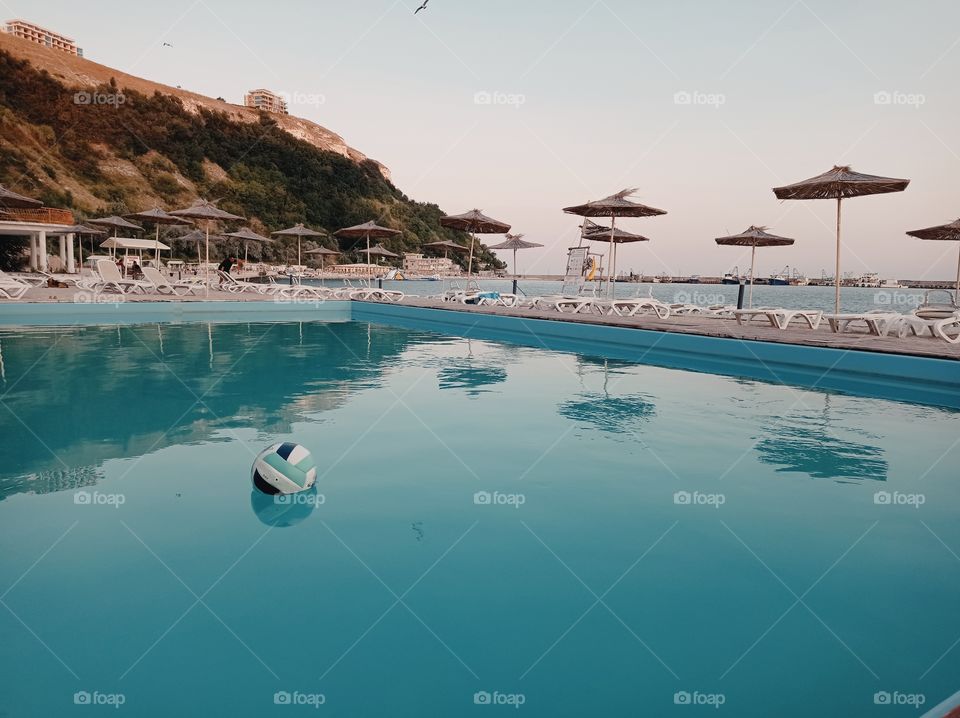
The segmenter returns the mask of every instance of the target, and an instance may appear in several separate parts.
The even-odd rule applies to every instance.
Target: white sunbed
[[[0,271],[0,298],[10,299],[12,300],[21,299],[32,286],[24,281],[17,279]]]
[[[177,296],[184,295],[191,292],[202,291],[204,286],[195,282],[172,281],[163,276],[161,272],[155,268],[151,267],[144,267],[142,270],[145,278],[153,287],[157,293],[167,293]]]
[[[610,315],[632,317],[641,312],[653,311],[659,319],[668,318],[671,314],[672,310],[671,306],[650,297],[643,298],[616,299],[596,302],[594,306],[602,309],[608,307]]]
[[[905,315],[895,312],[873,310],[865,313],[849,313],[828,315],[827,319],[831,329],[835,333],[844,333],[849,331],[851,327],[864,326],[869,334],[880,336],[886,336],[892,330],[900,326]]]
[[[938,320],[932,330],[934,335],[952,344],[956,344],[960,343],[960,313],[953,316]],[[955,335],[951,336],[948,330],[952,330],[957,332]]]
[[[372,301],[396,303],[402,301],[406,295],[402,292],[397,290],[387,290],[374,287],[367,288],[355,289],[349,293],[349,298],[366,301]]]
[[[786,329],[794,319],[798,319],[805,323],[807,327],[814,330],[818,328],[823,318],[823,312],[819,310],[791,310],[780,308],[765,307],[754,309],[734,309],[732,314],[739,325],[747,324],[755,318],[766,318],[771,326],[781,330]]]
[[[144,292],[152,288],[152,284],[144,281],[124,278],[115,263],[109,259],[96,261],[99,281],[94,283],[90,288],[97,293],[110,289],[114,289],[122,294],[129,294],[135,292]]]
[[[274,294],[277,290],[278,285],[261,284],[238,280],[233,277],[228,273],[218,269],[217,274],[220,281],[216,286],[211,283],[211,288],[216,289],[221,289],[236,294],[240,294],[246,292],[251,292],[262,295]]]

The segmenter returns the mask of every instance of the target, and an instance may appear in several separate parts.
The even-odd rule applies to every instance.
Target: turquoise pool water
[[[960,688],[960,524],[957,520],[960,414],[950,410],[842,395],[352,321],[106,326],[0,329],[0,546],[0,715],[41,716],[78,715],[390,716],[522,714],[534,716],[728,715],[747,716],[918,715]],[[320,468],[316,491],[287,505],[252,495],[248,469],[257,450],[277,441],[297,441],[313,451]]]

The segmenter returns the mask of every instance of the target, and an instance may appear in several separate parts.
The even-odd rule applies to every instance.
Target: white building
[[[76,42],[70,38],[32,23],[18,19],[13,19],[6,22],[2,29],[7,33],[49,48],[60,50],[76,56],[83,56],[83,50],[77,47]]]
[[[418,253],[406,253],[404,256],[403,267],[404,271],[414,274],[429,275],[435,274],[448,275],[461,273],[459,268],[451,259],[444,257],[428,257]]]

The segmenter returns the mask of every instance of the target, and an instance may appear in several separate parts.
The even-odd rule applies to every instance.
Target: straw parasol
[[[470,237],[468,268],[467,279],[472,275],[472,263],[474,251],[475,234],[507,234],[511,228],[509,224],[493,219],[485,215],[478,208],[462,214],[446,216],[440,219],[441,226],[468,232]]]
[[[438,250],[442,249],[444,254],[444,258],[448,258],[448,254],[450,250],[461,252],[469,251],[469,248],[448,240],[441,240],[422,245],[425,247]]]
[[[0,184],[0,208],[8,208],[12,209],[27,208],[27,209],[41,207],[43,203],[41,201],[30,198],[12,191]]]
[[[505,241],[497,245],[492,245],[487,248],[495,250],[499,249],[512,250],[513,254],[514,275],[518,276],[516,254],[518,249],[524,249],[541,247],[545,246],[538,243],[522,240],[523,234],[512,235],[508,233]]]
[[[321,271],[323,271],[325,257],[330,256],[341,255],[339,251],[332,250],[322,246],[316,249],[308,250],[304,253],[308,255],[320,255]]]
[[[288,237],[297,236],[298,248],[298,266],[301,266],[301,242],[303,237],[326,237],[326,233],[313,230],[307,227],[302,223],[298,223],[292,227],[270,233],[274,236]]]
[[[83,249],[82,242],[82,236],[87,235],[92,236],[106,234],[106,231],[93,227],[81,223],[69,226],[63,227],[55,231],[54,234],[59,235],[76,234],[80,238],[79,245],[79,263],[82,267],[83,261],[82,253]],[[93,243],[91,241],[91,253],[95,252]]]
[[[947,224],[927,228],[909,231],[906,234],[910,236],[926,240],[952,241],[956,241],[960,242],[960,219]],[[958,256],[958,263],[957,276],[955,288],[955,300],[960,300],[960,256]]]
[[[252,241],[267,243],[272,243],[274,240],[265,237],[253,231],[248,227],[242,227],[241,229],[231,233],[226,233],[222,236],[244,240],[244,265],[247,261],[247,242]]]
[[[194,229],[185,235],[178,237],[170,238],[177,241],[192,242],[197,242],[197,250],[198,268],[202,261],[200,247],[201,243],[207,239],[207,235],[202,231],[198,229]],[[209,235],[209,240],[217,241],[226,240],[222,235]]]
[[[616,266],[615,254],[616,230],[615,221],[617,217],[643,217],[664,215],[667,211],[641,204],[630,199],[637,192],[636,188],[628,188],[608,197],[583,204],[562,209],[565,213],[577,215],[584,217],[609,217],[611,221],[609,239],[611,262],[608,271],[608,293],[612,294],[612,289]],[[589,239],[596,239],[591,236],[585,236]]]
[[[855,172],[848,166],[834,166],[831,170],[815,177],[782,187],[772,188],[778,199],[787,200],[837,199],[836,238],[835,295],[835,314],[840,312],[840,289],[841,203],[844,198],[904,191],[911,180],[882,177]]]
[[[606,227],[585,219],[581,229],[581,240],[604,242],[610,244],[611,248],[610,266],[614,268],[616,261],[617,247],[621,244],[645,241],[651,241],[647,237],[614,227]]]
[[[136,219],[143,222],[153,223],[155,226],[155,258],[159,259],[159,235],[160,225],[192,224],[189,220],[171,215],[159,207],[155,207],[151,209],[136,213],[125,215],[127,219]]]
[[[369,255],[371,249],[370,244],[370,238],[382,239],[394,236],[400,234],[400,231],[380,226],[372,221],[350,227],[337,230],[334,235],[338,237],[352,239],[366,239],[366,253]]]
[[[750,285],[748,305],[752,309],[752,299],[754,280],[755,251],[757,247],[786,246],[794,244],[795,240],[771,234],[765,231],[767,227],[751,225],[748,229],[739,234],[714,239],[718,245],[735,246],[747,246],[751,247]]]
[[[242,220],[243,217],[229,213],[216,206],[216,201],[208,201],[204,199],[199,199],[190,207],[170,212],[171,215],[205,221],[205,255],[206,259],[204,268],[205,276],[205,296],[209,295],[209,256],[210,222],[215,221]]]
[[[119,216],[109,216],[107,217],[91,219],[87,223],[99,226],[112,227],[114,231],[114,237],[117,237],[117,233],[119,229],[131,229],[139,232],[143,231],[143,227],[137,224],[130,222]]]

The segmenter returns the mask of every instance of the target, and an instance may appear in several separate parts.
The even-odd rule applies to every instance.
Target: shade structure
[[[289,237],[296,236],[298,243],[298,266],[302,265],[301,258],[301,242],[304,237],[326,237],[326,233],[313,230],[307,227],[302,223],[298,223],[292,227],[270,233],[274,236]]]
[[[306,251],[305,254],[312,255],[316,255],[320,256],[321,267],[321,271],[324,269],[325,257],[339,255],[342,253],[322,246],[318,248]]]
[[[508,224],[484,215],[480,209],[474,209],[458,215],[448,215],[440,219],[440,224],[445,227],[468,232],[470,237],[467,280],[472,274],[472,263],[474,252],[475,234],[507,234],[512,227]]]
[[[612,290],[616,267],[615,247],[616,239],[616,217],[644,217],[664,215],[667,211],[639,203],[630,198],[636,193],[637,188],[628,188],[602,199],[588,202],[584,204],[564,208],[563,212],[589,218],[608,217],[612,220],[609,230],[609,240],[611,262],[608,270],[607,291],[612,297]],[[585,238],[595,239],[586,235]]]
[[[200,248],[201,244],[205,241],[222,241],[227,239],[221,235],[207,235],[203,230],[195,229],[181,237],[171,238],[177,241],[197,242],[197,251],[198,267],[202,262],[202,258]]]
[[[399,257],[399,255],[389,250],[381,244],[373,247],[368,250],[360,250],[368,255],[394,258]]]
[[[12,191],[0,184],[0,208],[8,208],[12,209],[23,208],[34,208],[41,207],[43,203],[39,201]]]
[[[751,258],[750,281],[748,307],[752,309],[752,298],[754,282],[754,273],[756,247],[786,246],[794,244],[795,240],[771,234],[766,231],[767,227],[752,225],[740,234],[717,238],[714,240],[718,245],[735,246],[751,246]]]
[[[611,252],[610,261],[611,270],[615,266],[618,246],[622,244],[645,241],[650,241],[648,237],[626,231],[613,225],[606,227],[593,222],[585,217],[581,230],[581,240],[595,241],[608,243]],[[608,271],[608,278],[612,272]]]
[[[908,231],[906,234],[913,237],[925,240],[952,241],[956,241],[960,242],[960,219],[950,223],[922,229]],[[960,300],[960,253],[958,253],[958,261],[957,274],[955,288],[955,300]]]
[[[242,227],[241,229],[231,233],[226,233],[222,236],[243,240],[244,246],[244,262],[246,265],[247,259],[247,245],[249,241],[253,241],[265,243],[272,243],[274,240],[261,235],[255,232],[248,227]]]
[[[429,248],[439,250],[443,249],[444,257],[447,259],[450,251],[461,252],[469,251],[469,247],[464,246],[448,240],[442,240],[425,244],[422,246]]]
[[[126,218],[154,224],[155,228],[155,258],[159,259],[159,231],[161,225],[191,224],[189,220],[171,215],[159,207],[155,207],[148,210],[136,213],[125,215]]]
[[[96,235],[102,235],[108,233],[104,230],[81,223],[60,228],[52,233],[57,235],[76,234],[80,239],[78,244],[79,248],[79,263],[82,267],[83,261],[83,251],[82,236],[87,235],[92,237]],[[91,253],[95,252],[92,239],[91,238]]]
[[[205,275],[205,296],[209,295],[209,254],[210,224],[214,221],[229,221],[245,219],[221,209],[216,206],[216,201],[210,201],[203,199],[199,199],[190,207],[184,209],[171,211],[170,214],[179,217],[204,221],[205,225]]]
[[[544,245],[538,243],[526,241],[522,239],[524,235],[520,234],[512,235],[508,233],[505,241],[497,245],[492,245],[487,248],[496,250],[498,249],[513,250],[513,261],[514,275],[518,276],[516,253],[518,249],[525,249],[543,247]]]
[[[115,237],[120,229],[129,229],[137,231],[142,231],[143,227],[137,224],[130,222],[119,216],[106,216],[108,217],[97,218],[88,220],[88,223],[94,225],[108,227],[112,228],[114,232]]]
[[[841,230],[841,212],[842,200],[846,198],[903,191],[911,180],[885,177],[865,174],[853,171],[850,166],[837,165],[827,172],[800,182],[772,189],[779,200],[791,200],[837,199],[836,220],[835,306],[835,314],[840,312],[840,289],[841,285],[840,264]]]
[[[359,239],[364,238],[366,241],[366,251],[369,255],[370,248],[370,238],[381,239],[391,237],[400,234],[400,231],[381,226],[372,221],[361,224],[337,230],[334,235],[341,238],[354,239]]]

